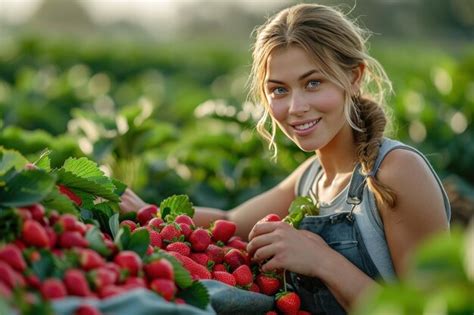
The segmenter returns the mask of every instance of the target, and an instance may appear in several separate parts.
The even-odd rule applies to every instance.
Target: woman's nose
[[[310,107],[305,98],[301,93],[292,93],[290,101],[289,112],[290,114],[294,114],[296,115],[304,113],[308,111]]]

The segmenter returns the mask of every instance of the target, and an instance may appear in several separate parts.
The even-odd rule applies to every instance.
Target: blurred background
[[[270,153],[253,128],[261,110],[246,100],[246,81],[250,66],[250,47],[253,41],[252,30],[268,16],[296,1],[284,0],[154,0],[0,0],[0,145],[18,150],[34,161],[45,148],[51,149],[53,166],[60,166],[68,156],[86,156],[96,161],[107,174],[121,180],[131,187],[146,201],[156,203],[173,194],[188,194],[195,204],[228,209],[277,183],[308,156],[278,134],[279,155],[276,163],[269,162]],[[465,226],[474,213],[474,128],[474,0],[365,0],[361,1],[318,1],[318,3],[337,5],[361,25],[371,30],[370,52],[383,64],[394,83],[395,93],[389,100],[393,123],[390,136],[413,145],[425,153],[439,174],[449,194],[453,209],[453,222]]]

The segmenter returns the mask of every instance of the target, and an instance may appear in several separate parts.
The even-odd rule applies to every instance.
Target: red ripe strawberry
[[[227,220],[224,220],[220,219],[222,220],[217,220],[211,225],[210,230],[213,239],[217,241],[221,241],[225,243],[235,234],[236,228],[237,227],[235,223],[231,221]]]
[[[193,250],[193,251],[200,252],[205,251],[209,245],[211,241],[211,237],[207,231],[201,228],[198,228],[193,231],[189,237],[189,241]]]
[[[109,285],[114,284],[117,282],[118,278],[118,272],[116,272],[106,267],[101,267],[91,271],[87,274],[87,278],[89,279],[93,286],[96,291],[100,291],[103,288]]]
[[[158,217],[153,217],[148,223],[148,227],[150,227],[155,230],[160,231],[162,227],[163,222],[164,223],[163,219],[162,219]]]
[[[83,271],[78,269],[67,269],[64,275],[64,283],[68,292],[68,294],[78,296],[86,297],[92,295],[85,275]]]
[[[246,250],[248,242],[242,241],[240,237],[236,236],[232,236],[227,243],[227,246],[241,250]]]
[[[146,283],[144,279],[139,277],[128,277],[123,286],[128,289],[141,288],[146,288]]]
[[[81,247],[83,248],[88,247],[89,243],[80,232],[74,231],[64,231],[59,237],[59,245],[63,248]]]
[[[183,266],[185,268],[189,271],[193,280],[206,279],[211,279],[211,275],[207,268],[193,261],[191,258],[187,257],[175,252],[170,252],[168,253],[178,259]]]
[[[175,298],[174,301],[174,303],[181,305],[187,304],[186,303],[186,301],[184,299],[180,298]]]
[[[191,234],[193,230],[192,230],[191,226],[185,223],[178,223],[179,226],[181,230],[182,235],[184,236],[186,240],[190,238],[189,237]]]
[[[296,314],[298,311],[300,307],[301,303],[300,297],[294,292],[283,292],[276,295],[276,306],[278,310],[285,314]]]
[[[207,267],[208,266],[209,258],[207,254],[203,253],[191,253],[189,256],[190,258],[199,264]]]
[[[281,221],[281,218],[276,214],[269,214],[260,220],[258,221],[261,222],[274,222]]]
[[[4,261],[0,261],[0,282],[4,282],[10,289],[14,289],[16,287],[22,287],[25,285],[25,281],[22,275],[14,270],[12,267],[5,262]]]
[[[11,267],[20,272],[24,271],[26,267],[26,263],[20,250],[16,245],[12,244],[8,244],[6,245],[0,249],[0,260],[2,260],[9,264]]]
[[[269,311],[264,314],[266,315],[278,315],[278,313],[277,312],[272,310],[273,311]]]
[[[43,222],[43,220],[45,216],[45,209],[42,204],[36,203],[25,208],[31,213],[33,219],[39,222]]]
[[[175,252],[179,253],[184,256],[189,256],[191,251],[190,247],[185,243],[183,242],[173,242],[175,243],[171,243],[166,246],[166,250],[170,252]]]
[[[74,215],[70,214],[61,214],[59,218],[55,225],[56,225],[56,230],[60,233],[64,231],[75,231],[75,227],[76,225],[77,219]]]
[[[140,208],[137,212],[137,219],[139,222],[141,226],[145,226],[153,217],[155,217],[158,211],[158,207],[156,205],[150,204]]]
[[[136,276],[142,265],[142,262],[140,257],[133,251],[126,250],[121,252],[120,252],[115,256],[114,261],[120,268],[128,270],[129,276]]]
[[[90,305],[86,304],[82,304],[79,308],[78,307],[74,313],[74,315],[101,315],[102,313],[96,308]]]
[[[164,298],[165,300],[170,301],[172,300],[177,291],[177,288],[174,282],[170,280],[166,279],[160,279],[158,278],[153,280],[150,284],[150,289],[152,290]]]
[[[109,285],[99,290],[99,297],[103,299],[114,296],[119,295],[126,292],[126,290],[124,287],[115,285]]]
[[[248,286],[249,285],[253,282],[253,277],[252,272],[248,265],[241,265],[232,272],[232,274],[235,278],[238,285],[244,287]]]
[[[45,299],[58,299],[66,297],[67,293],[66,288],[61,280],[56,278],[51,278],[47,279],[41,284],[40,291],[42,295]]]
[[[46,226],[45,229],[49,239],[49,244],[50,248],[54,248],[56,246],[58,237],[56,233],[52,227],[50,226]]]
[[[151,246],[161,248],[162,246],[162,238],[159,232],[151,229],[149,230],[150,244]]]
[[[82,249],[79,251],[80,259],[80,264],[83,269],[87,271],[88,271],[95,268],[101,267],[105,265],[105,261],[100,254],[91,249]]]
[[[33,219],[31,212],[28,209],[24,208],[18,208],[17,210],[17,214],[18,214],[22,221],[30,220]]]
[[[123,220],[119,225],[120,227],[124,226],[128,226],[129,227],[131,232],[133,232],[136,228],[137,226],[135,222],[131,220]]]
[[[22,239],[27,245],[41,247],[49,247],[50,241],[46,231],[42,225],[36,221],[32,220],[26,220],[23,225],[22,230]]]
[[[170,280],[174,280],[174,270],[172,264],[166,259],[158,259],[149,263],[144,266],[144,270],[146,274],[149,279],[161,278]]]
[[[220,271],[227,271],[227,270],[224,264],[215,264],[213,267],[213,272]]]
[[[233,270],[246,263],[247,259],[243,253],[243,252],[237,249],[230,249],[224,256],[223,261]]]
[[[259,274],[256,278],[256,282],[260,289],[260,292],[267,295],[274,295],[280,289],[281,283],[279,279],[270,275],[263,274]]]
[[[61,184],[58,185],[59,192],[67,196],[68,198],[79,206],[81,206],[82,202],[82,199],[75,193],[67,187]]]
[[[82,234],[80,235],[85,235],[87,231],[91,228],[91,224],[87,225],[80,221],[76,221],[74,228],[74,230]]]
[[[300,309],[297,313],[297,315],[311,315],[311,313],[307,311],[301,310]]]
[[[191,227],[195,225],[194,222],[191,217],[185,214],[180,214],[175,218],[174,222],[179,224],[182,223],[186,224]]]
[[[210,261],[212,261],[216,264],[219,264],[223,262],[224,255],[224,251],[223,248],[213,244],[210,244],[206,250],[205,252],[208,256]]]
[[[256,283],[252,283],[249,287],[248,290],[252,292],[260,293],[260,289],[258,285]]]
[[[213,272],[213,277],[214,279],[222,282],[227,284],[231,286],[236,286],[236,280],[234,276],[228,272],[224,271],[217,271]]]
[[[174,224],[170,224],[163,227],[160,233],[162,240],[163,241],[168,243],[179,238],[181,236],[181,232],[178,227]]]
[[[30,270],[26,270],[23,274],[27,285],[32,288],[39,289],[41,286],[41,282],[38,276],[35,274]]]

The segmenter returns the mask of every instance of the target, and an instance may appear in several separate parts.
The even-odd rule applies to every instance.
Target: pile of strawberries
[[[98,232],[105,249],[100,252],[92,248],[87,236],[88,231],[98,228],[92,224],[85,224],[75,216],[70,214],[59,214],[54,210],[46,212],[42,204],[36,204],[16,210],[20,221],[21,231],[13,242],[0,246],[0,295],[11,299],[15,290],[26,292],[27,300],[33,303],[38,299],[47,301],[60,299],[68,296],[89,297],[104,299],[124,293],[134,288],[148,288],[168,301],[176,303],[187,303],[178,296],[180,289],[175,280],[177,262],[185,269],[193,280],[214,279],[239,288],[272,296],[277,294],[276,307],[279,314],[309,314],[300,310],[300,299],[294,292],[279,292],[282,288],[281,273],[262,273],[257,266],[252,264],[246,250],[247,243],[235,235],[236,227],[234,223],[226,220],[216,220],[209,229],[196,226],[190,216],[183,214],[176,216],[172,222],[165,222],[161,217],[157,206],[151,204],[137,211],[136,220],[124,220],[119,223],[121,228],[130,230],[131,235],[145,229],[149,236],[149,244],[146,254],[142,257],[132,250],[121,250],[110,234]],[[76,314],[101,314],[98,310],[88,305],[84,305],[77,309]],[[49,260],[56,271],[43,274],[39,265]],[[274,311],[267,314],[278,314]]]

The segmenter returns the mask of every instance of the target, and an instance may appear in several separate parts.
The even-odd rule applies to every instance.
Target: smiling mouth
[[[318,123],[319,123],[322,118],[318,118],[318,119],[302,124],[298,125],[293,125],[293,129],[294,128],[299,131],[303,131],[309,129]]]

